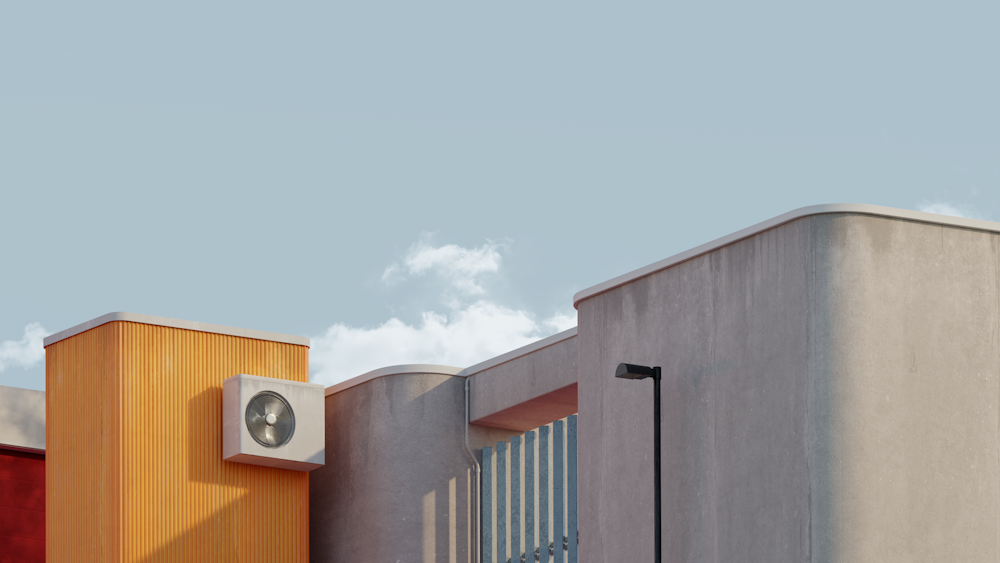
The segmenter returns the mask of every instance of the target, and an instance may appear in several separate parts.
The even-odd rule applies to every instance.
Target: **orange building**
[[[308,345],[307,338],[126,313],[112,313],[46,338],[46,494],[48,506],[57,508],[46,513],[47,559],[50,563],[88,561],[128,562],[199,561],[305,562],[309,560],[309,476],[307,472],[223,461],[223,381],[238,373],[308,383]]]

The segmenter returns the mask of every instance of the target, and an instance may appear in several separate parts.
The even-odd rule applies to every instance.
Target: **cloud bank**
[[[485,277],[499,274],[502,261],[501,252],[507,248],[507,244],[488,243],[477,248],[464,248],[453,244],[435,247],[424,237],[409,249],[402,259],[387,268],[382,277],[383,283],[396,284],[415,276],[436,275],[442,280],[442,312],[424,311],[418,323],[410,325],[394,317],[373,328],[360,328],[338,323],[312,339],[310,358],[314,382],[331,385],[381,367],[403,364],[426,363],[466,367],[577,325],[575,312],[560,313],[541,320],[528,311],[506,307],[492,300],[482,282]]]
[[[38,323],[31,323],[25,326],[23,336],[19,341],[9,340],[0,343],[0,373],[13,366],[25,368],[30,368],[45,360],[45,353],[43,340],[49,333]]]

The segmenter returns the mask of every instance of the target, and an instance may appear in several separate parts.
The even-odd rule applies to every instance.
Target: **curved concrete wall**
[[[471,562],[475,544],[476,487],[474,467],[465,452],[464,418],[465,414],[464,378],[446,375],[410,373],[380,377],[326,396],[326,465],[310,473],[311,559],[314,563],[361,561]],[[494,433],[473,427],[469,439],[478,453],[490,440],[505,439],[507,432]]]
[[[652,561],[652,382],[614,379],[618,362],[663,366],[663,446],[664,560],[679,562],[828,562],[995,561],[1000,557],[997,532],[1000,497],[998,418],[1000,407],[1000,235],[980,230],[870,215],[828,214],[797,219],[584,299],[579,303],[580,499],[581,562]]]

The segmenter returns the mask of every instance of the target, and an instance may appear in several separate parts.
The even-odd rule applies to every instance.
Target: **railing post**
[[[553,422],[553,547],[554,563],[564,563],[565,511],[564,484],[564,444],[565,437],[563,420]]]
[[[536,510],[535,506],[536,498],[535,490],[536,462],[535,452],[536,448],[536,432],[530,431],[525,433],[525,447],[526,453],[525,476],[525,553],[526,563],[532,563],[536,560],[534,556],[537,545],[536,540]]]
[[[481,559],[483,563],[493,563],[493,529],[492,525],[493,505],[491,501],[492,493],[492,478],[493,474],[492,461],[492,448],[484,447],[482,451],[482,481],[481,485],[482,495],[482,528]]]
[[[549,553],[550,542],[549,529],[550,518],[549,513],[549,459],[548,450],[550,430],[549,426],[541,426],[539,430],[539,534],[539,563],[546,563],[550,562]]]
[[[578,563],[579,558],[578,549],[578,486],[577,443],[577,415],[572,415],[567,418],[568,433],[567,448],[568,520],[567,532],[568,544],[568,563]]]
[[[496,447],[496,527],[496,533],[495,537],[497,558],[497,563],[507,563],[507,493],[506,442],[497,442]]]
[[[519,561],[522,552],[521,547],[521,521],[520,517],[521,507],[521,463],[521,438],[514,435],[511,439],[510,473],[511,479],[510,496],[511,494],[510,527],[511,547],[510,551],[512,563]]]

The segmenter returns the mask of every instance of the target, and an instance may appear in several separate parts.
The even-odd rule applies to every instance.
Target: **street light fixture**
[[[654,489],[655,563],[661,563],[661,488],[660,431],[661,424],[660,415],[660,392],[661,370],[659,366],[651,367],[622,363],[617,366],[615,374],[616,378],[639,380],[652,377],[654,382]]]

